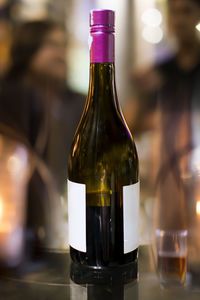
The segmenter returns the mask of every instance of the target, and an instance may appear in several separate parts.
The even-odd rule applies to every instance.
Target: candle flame
[[[197,201],[196,206],[196,211],[197,215],[200,215],[200,201]]]

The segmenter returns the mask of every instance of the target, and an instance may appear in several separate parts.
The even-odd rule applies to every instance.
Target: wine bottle
[[[115,83],[114,48],[114,11],[108,10],[93,10],[90,14],[91,39],[90,54],[90,78],[88,95],[82,117],[74,137],[68,162],[68,202],[69,224],[69,240],[71,257],[76,266],[80,266],[102,271],[111,270],[131,264],[137,265],[138,233],[139,203],[139,176],[137,151],[130,132],[122,115],[118,101]]]

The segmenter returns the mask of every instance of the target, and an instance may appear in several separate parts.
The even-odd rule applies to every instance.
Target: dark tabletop
[[[60,251],[50,251],[46,252],[42,259],[36,260],[25,264],[23,268],[18,274],[6,272],[2,273],[0,280],[0,299],[5,300],[34,300],[32,299],[41,300],[107,300],[152,300],[163,299],[169,300],[186,299],[193,300],[200,299],[200,285],[185,284],[187,286],[174,289],[169,288],[165,289],[161,288],[158,278],[156,274],[152,256],[151,248],[147,246],[140,247],[139,256],[139,276],[138,280],[124,285],[120,284],[112,285],[79,285],[74,283],[70,278],[70,260],[68,252]]]

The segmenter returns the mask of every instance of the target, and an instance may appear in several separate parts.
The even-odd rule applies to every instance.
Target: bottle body
[[[84,113],[78,129],[75,135],[69,160],[68,172],[69,181],[86,185],[86,252],[80,251],[71,247],[71,256],[73,261],[91,266],[115,266],[132,262],[137,258],[137,249],[124,254],[124,236],[123,227],[124,221],[123,201],[124,187],[131,186],[138,183],[138,161],[136,149],[131,136],[125,124],[118,108],[113,78],[115,74],[109,74],[114,72],[112,64],[106,64],[91,64],[90,68],[93,75],[93,82],[90,89]],[[100,90],[100,85],[104,87]]]
[[[115,85],[115,74],[114,63],[110,62],[91,62],[90,67],[90,82],[88,95],[83,115],[78,128],[75,134],[68,163],[68,191],[69,213],[69,237],[71,257],[74,263],[86,266],[95,269],[102,269],[113,268],[126,265],[137,261],[138,235],[139,188],[138,160],[137,153],[133,140],[122,116],[118,103]]]

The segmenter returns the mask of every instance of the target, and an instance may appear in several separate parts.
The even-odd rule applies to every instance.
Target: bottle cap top
[[[100,10],[92,10],[90,13],[90,26],[92,29],[95,28],[104,28],[111,32],[114,31],[115,19],[115,12],[112,10],[98,9]]]

